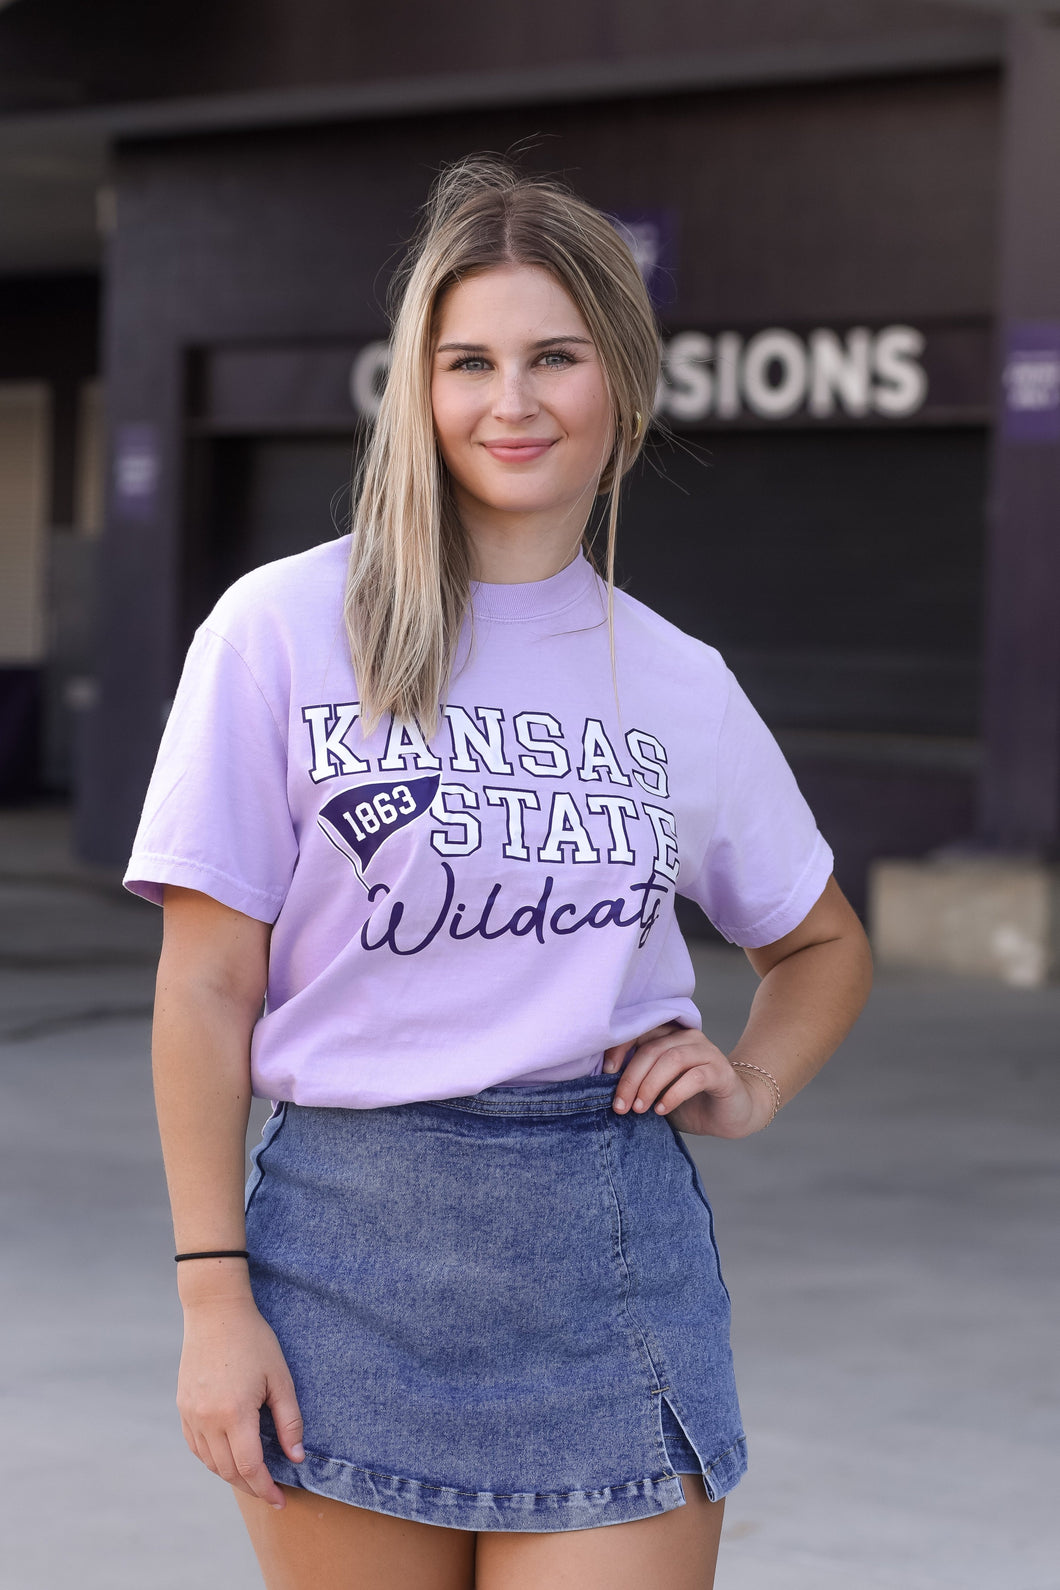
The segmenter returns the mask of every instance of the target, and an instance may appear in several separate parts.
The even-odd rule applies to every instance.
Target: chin
[[[533,493],[513,491],[511,492],[495,492],[478,494],[478,499],[484,508],[497,512],[509,514],[536,514],[561,511],[566,501],[558,501],[550,494]]]

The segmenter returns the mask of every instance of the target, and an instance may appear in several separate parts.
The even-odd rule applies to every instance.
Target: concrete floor
[[[767,1132],[740,1144],[689,1139],[712,1197],[726,1278],[734,1299],[734,1344],[752,1467],[729,1501],[717,1590],[1059,1590],[1058,1491],[1056,1108],[1060,1091],[1060,988],[1027,991],[933,975],[881,973],[867,1011],[843,1050]],[[230,1491],[186,1451],[173,1401],[181,1335],[168,1209],[152,1104],[147,1031],[160,913],[120,892],[113,878],[69,863],[62,813],[0,813],[0,1363],[1,1590],[198,1590],[259,1590],[260,1579]],[[705,1029],[725,1047],[737,1035],[755,980],[740,952],[712,947],[695,951]],[[268,1104],[257,1100],[248,1140],[256,1141]]]

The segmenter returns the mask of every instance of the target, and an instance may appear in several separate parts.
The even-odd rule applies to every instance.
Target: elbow
[[[874,979],[874,959],[870,939],[859,920],[850,936],[851,989],[858,1013],[864,1006],[872,990]]]
[[[261,1015],[267,987],[267,966],[250,966],[243,962],[232,964],[204,957],[167,956],[164,950],[159,962],[156,989],[156,1004],[177,1003],[205,1015],[251,1029]]]

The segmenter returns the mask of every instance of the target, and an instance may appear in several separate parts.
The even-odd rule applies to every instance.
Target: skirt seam
[[[676,1143],[690,1169],[693,1188],[699,1200],[707,1213],[709,1234],[717,1268],[719,1282],[731,1307],[731,1297],[722,1272],[720,1254],[714,1228],[714,1213],[704,1187],[699,1169],[680,1131],[674,1126],[672,1121],[668,1121]]]
[[[645,1485],[654,1486],[675,1478],[672,1472],[625,1481],[621,1481],[588,1491],[583,1487],[565,1491],[510,1492],[465,1490],[458,1486],[437,1484],[407,1476],[369,1469],[334,1456],[306,1448],[306,1458],[332,1463],[375,1480],[381,1480],[400,1485],[413,1485],[420,1489],[450,1493],[471,1498],[487,1497],[499,1500],[511,1500],[527,1498],[546,1500],[576,1497],[608,1491],[621,1491]],[[264,1435],[262,1441],[282,1454],[282,1448],[278,1442]],[[727,1454],[720,1454],[718,1461]]]
[[[623,1248],[623,1260],[629,1283],[627,1288],[626,1309],[643,1342],[660,1394],[656,1408],[658,1445],[670,1473],[669,1454],[662,1425],[662,1402],[667,1401],[699,1465],[699,1471],[704,1479],[735,1450],[747,1441],[742,1432],[733,1445],[707,1462],[689,1434],[689,1422],[680,1398],[672,1387],[673,1377],[668,1357],[648,1324],[642,1321],[634,1306],[639,1290],[639,1279]],[[665,1125],[691,1166],[697,1195],[707,1212],[711,1245],[721,1282],[720,1264],[713,1226],[713,1214],[699,1181],[697,1168],[688,1150],[670,1121],[666,1121]],[[621,1219],[622,1204],[609,1158],[608,1167],[614,1199]],[[727,1299],[729,1293],[721,1281]]]
[[[263,1132],[276,1121],[272,1131],[266,1140],[264,1136],[257,1146],[253,1177],[253,1185],[249,1185],[245,1195],[244,1214],[248,1212],[255,1196],[264,1178],[265,1168],[262,1162],[266,1151],[273,1145],[287,1121],[289,1110],[289,1101],[282,1101],[280,1107],[266,1123]]]
[[[639,1283],[626,1252],[622,1227],[622,1201],[616,1181],[616,1173],[613,1163],[612,1144],[608,1129],[609,1123],[604,1123],[604,1153],[605,1163],[617,1227],[617,1244],[626,1280],[626,1286],[623,1308],[643,1344],[644,1353],[651,1370],[652,1390],[659,1390],[667,1379],[661,1371],[663,1356],[651,1339],[648,1330],[632,1304],[639,1291]]]
[[[714,1457],[710,1462],[703,1465],[708,1472],[715,1469],[734,1452],[741,1451],[746,1445],[746,1436],[741,1436],[724,1451]]]
[[[662,1386],[664,1377],[660,1374],[659,1365],[646,1331],[632,1305],[632,1299],[637,1289],[633,1268],[627,1255],[623,1238],[622,1202],[616,1182],[616,1173],[613,1161],[612,1121],[606,1119],[601,1123],[602,1155],[610,1193],[613,1239],[625,1278],[625,1289],[622,1303],[623,1309],[636,1336],[641,1353],[648,1369],[650,1395]],[[652,1429],[650,1438],[655,1445],[657,1459],[662,1462],[665,1478],[672,1478],[665,1441],[662,1437],[661,1425],[656,1418],[657,1429]],[[653,1407],[649,1397],[646,1413]]]
[[[553,1117],[587,1113],[600,1111],[610,1106],[609,1098],[602,1098],[562,1104],[528,1101],[524,1104],[498,1104],[485,1108],[457,1103],[450,1100],[432,1100],[424,1102],[443,1108],[474,1115],[505,1117],[523,1117],[530,1116]]]

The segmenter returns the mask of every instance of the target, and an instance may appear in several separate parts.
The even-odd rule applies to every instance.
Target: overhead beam
[[[527,69],[438,74],[315,87],[189,97],[0,118],[0,136],[5,140],[31,137],[35,129],[73,125],[102,130],[113,139],[369,119],[454,110],[731,90],[843,80],[1000,68],[1003,58],[1001,35],[980,22],[961,32],[920,33],[876,39],[780,46],[723,53],[667,55],[620,61],[583,60]]]

